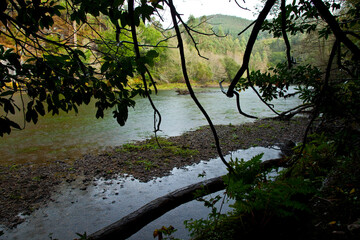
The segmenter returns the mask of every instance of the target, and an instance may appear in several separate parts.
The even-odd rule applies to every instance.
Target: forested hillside
[[[189,58],[189,73],[192,80],[199,83],[211,83],[216,84],[221,80],[228,80],[232,79],[241,64],[247,41],[250,35],[252,26],[245,30],[253,21],[237,17],[222,15],[212,15],[199,18],[189,17],[187,24],[193,28],[198,34],[193,33],[193,37],[200,52],[198,53],[192,43],[193,40],[185,33],[186,44],[185,47],[188,60]],[[261,32],[259,35],[250,59],[250,70],[255,71],[263,71],[280,63],[285,61],[286,56],[285,51],[286,49],[283,38],[275,38],[267,32]],[[289,36],[292,47],[292,52],[294,57],[294,61],[302,61],[303,59],[316,58],[321,59],[321,57],[326,55],[326,42],[317,42],[317,36],[304,37],[305,35],[298,34],[295,36]],[[167,49],[164,54],[159,60],[158,65],[164,66],[164,62],[167,67],[164,69],[157,68],[156,71],[159,82],[182,82],[182,75],[179,63],[176,57],[176,49]],[[312,46],[310,52],[305,52],[301,49],[310,49],[303,46]],[[171,47],[171,40],[169,44]]]

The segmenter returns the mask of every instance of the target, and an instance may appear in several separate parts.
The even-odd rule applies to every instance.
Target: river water
[[[135,109],[130,109],[128,121],[124,127],[119,126],[109,110],[106,114],[104,119],[96,119],[94,103],[81,106],[77,115],[73,112],[67,114],[63,113],[57,116],[48,115],[41,117],[36,125],[27,124],[25,129],[20,131],[16,130],[0,139],[0,164],[10,165],[31,162],[35,164],[58,160],[74,159],[86,153],[104,150],[106,147],[117,146],[128,142],[145,139],[153,135],[153,111],[147,99],[137,97]],[[165,136],[175,136],[207,124],[206,120],[193,102],[189,95],[179,95],[174,91],[159,91],[159,95],[153,95],[153,100],[163,117],[160,135]],[[197,89],[197,96],[215,124],[238,124],[254,121],[238,114],[236,107],[235,98],[229,99],[218,89]],[[249,90],[241,93],[241,105],[244,112],[260,117],[269,117],[274,115],[255,95],[253,91]],[[280,112],[301,103],[298,98],[290,98],[285,100],[276,100],[272,102]],[[21,121],[21,114],[16,117]]]
[[[107,181],[100,179],[96,181],[94,185],[90,186],[85,190],[80,190],[78,183],[63,183],[57,192],[51,197],[53,201],[46,206],[35,211],[29,216],[25,217],[26,221],[11,230],[3,228],[4,234],[0,239],[7,240],[21,240],[26,239],[37,240],[50,239],[49,235],[54,239],[69,240],[77,237],[76,233],[85,233],[90,234],[118,220],[141,207],[147,203],[172,191],[203,180],[226,174],[226,170],[221,160],[217,158],[209,161],[204,161],[183,169],[173,169],[171,175],[153,180],[147,183],[140,182],[130,176]],[[184,220],[206,218],[210,210],[197,201],[192,201],[178,207],[152,222],[128,239],[133,240],[149,240],[154,239],[152,235],[154,230],[163,226],[169,227],[171,225],[178,229],[174,236],[180,239],[189,239],[189,234],[183,223]],[[279,157],[279,150],[272,148],[255,147],[245,150],[236,151],[226,157],[227,161],[231,158],[242,158],[247,161],[257,154],[264,153],[263,160],[272,159]],[[222,207],[222,212],[230,211],[228,203]],[[212,198],[217,195],[223,196],[223,191],[212,194]],[[205,178],[199,178],[198,175],[206,172]]]
[[[5,231],[0,239],[56,239],[63,240],[76,238],[76,233],[92,233],[106,226],[137,209],[150,201],[179,188],[201,181],[197,176],[201,173],[206,172],[206,179],[226,174],[226,170],[220,159],[213,159],[182,169],[173,169],[172,175],[156,179],[147,183],[142,183],[129,176],[106,181],[100,179],[86,189],[80,190],[76,183],[64,183],[52,197],[52,201],[48,205],[33,212],[30,216],[26,216],[26,221],[16,228],[11,230],[0,226],[0,230]],[[0,164],[15,164],[27,162],[40,163],[57,160],[75,159],[85,153],[100,151],[107,147],[116,146],[124,143],[143,139],[153,135],[153,112],[147,99],[138,98],[134,109],[129,111],[129,118],[125,127],[120,127],[112,117],[110,110],[104,119],[95,119],[95,108],[91,105],[81,107],[77,116],[72,113],[52,117],[41,117],[37,125],[27,125],[25,130],[14,132],[0,140]],[[158,95],[153,97],[155,103],[162,114],[163,119],[161,136],[174,136],[207,124],[207,122],[188,95],[180,96],[173,91],[160,91]],[[174,236],[184,239],[188,239],[188,233],[183,225],[183,221],[192,218],[206,217],[209,211],[200,202],[192,201],[173,210],[156,220],[131,237],[130,239],[153,239],[152,234],[154,229],[172,225],[178,230]],[[209,114],[215,124],[241,124],[252,120],[239,115],[236,108],[235,99],[229,99],[217,89],[198,89],[197,96]],[[253,92],[247,91],[241,94],[241,104],[244,112],[261,117],[275,116],[258,100]],[[279,150],[258,147],[234,152],[225,158],[235,157],[249,159],[256,154],[265,153],[263,160],[279,157]],[[272,102],[280,112],[292,108],[301,102],[295,98],[291,98],[284,101],[277,100]],[[230,210],[226,204],[224,211]]]

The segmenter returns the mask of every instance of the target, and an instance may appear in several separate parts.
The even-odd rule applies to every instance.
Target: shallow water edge
[[[225,167],[219,158],[216,158],[186,167],[181,169],[175,168],[171,171],[171,175],[154,179],[146,183],[139,181],[131,176],[122,176],[110,180],[98,179],[86,188],[81,188],[81,178],[74,182],[61,184],[58,190],[52,195],[51,200],[47,205],[35,211],[29,216],[25,216],[25,222],[10,230],[2,227],[4,234],[1,239],[44,239],[73,239],[77,237],[76,233],[85,233],[90,234],[116,221],[149,202],[172,191],[203,180],[223,175],[227,172]],[[201,202],[192,201],[169,212],[149,224],[128,239],[153,239],[152,232],[158,227],[173,225],[178,231],[173,235],[178,238],[187,239],[188,233],[183,224],[183,220],[195,219],[208,216],[209,209],[205,208]],[[253,147],[248,149],[235,151],[225,157],[228,161],[232,158],[241,158],[248,160],[257,154],[264,153],[263,160],[273,159],[279,157],[280,150],[276,148]],[[206,173],[205,178],[199,178],[199,174]],[[229,206],[225,205],[222,210],[229,211]],[[214,195],[223,193],[219,192]]]

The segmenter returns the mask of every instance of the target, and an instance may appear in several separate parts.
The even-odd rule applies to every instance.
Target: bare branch
[[[313,104],[302,104],[304,105],[300,105],[294,108],[281,113],[280,115],[274,118],[271,119],[288,120],[289,120],[296,115],[301,113],[308,113],[308,111],[306,112],[304,111],[309,108],[313,108],[314,107]]]
[[[250,11],[251,10],[247,8],[240,5],[237,0],[235,0],[235,2],[239,8],[240,8],[244,10]],[[245,0],[242,1],[245,3]]]
[[[320,112],[320,109],[321,101],[325,95],[328,87],[329,77],[330,79],[331,68],[333,61],[335,57],[338,46],[338,41],[337,39],[333,45],[329,58],[328,63],[328,64],[326,69],[324,82],[321,90],[315,104],[316,104],[315,107],[312,118],[309,123],[305,131],[302,146],[297,156],[291,161],[290,160],[290,164],[292,164],[298,160],[301,156],[305,148],[306,143],[309,132],[312,125],[315,120],[318,116]]]
[[[281,11],[281,15],[282,19],[281,23],[281,28],[283,37],[286,47],[286,53],[288,65],[289,70],[292,66],[291,51],[290,41],[289,43],[289,41],[286,30],[286,4],[285,6],[286,0],[281,0],[281,8],[280,6]]]
[[[249,118],[258,119],[258,117],[250,115],[245,113],[241,110],[240,101],[240,94],[238,92],[234,91],[233,93],[234,93],[236,97],[237,107],[238,110],[240,114],[244,116]]]
[[[254,21],[250,24],[243,30],[239,33],[238,32],[238,36],[239,36],[249,29],[250,27],[256,23],[256,20]]]
[[[241,67],[232,81],[229,87],[227,94],[228,97],[233,97],[234,93],[233,94],[236,85],[246,70],[247,70],[250,58],[250,56],[258,34],[265,19],[269,13],[276,0],[268,0],[265,5],[263,9],[260,13],[251,34],[247,44],[243,59],[243,63]]]
[[[255,88],[251,80],[249,72],[249,68],[247,68],[247,79],[250,85],[250,86],[252,89],[263,103],[273,112],[278,115],[281,115],[276,111],[274,110],[272,105],[266,102]]]
[[[313,4],[314,4],[322,18],[326,21],[329,26],[334,34],[337,40],[344,43],[346,47],[350,49],[354,56],[354,58],[358,60],[360,57],[360,51],[359,47],[354,44],[344,33],[341,29],[334,16],[331,14],[326,6],[323,1],[319,0],[311,0]]]
[[[198,44],[193,37],[191,33],[191,31],[194,31],[195,33],[196,31],[190,28],[182,19],[180,15],[176,12],[177,16],[177,17],[179,20],[183,25],[186,31],[187,32],[191,39],[194,44],[195,49],[197,50],[198,54],[201,58],[203,58],[207,60],[209,60],[209,59],[201,55],[200,50],[199,51],[197,44],[198,46]],[[197,33],[201,33],[199,32],[197,32]]]
[[[250,118],[259,119],[255,116],[254,116],[244,113],[241,108],[240,101],[240,94],[238,92],[234,91],[234,93],[236,97],[237,108],[239,113],[244,116]],[[226,94],[226,92],[223,87],[222,84],[224,80],[223,80],[219,82],[220,87],[222,92],[225,94]]]
[[[352,31],[344,31],[345,34],[348,34],[352,36],[358,38],[356,39],[360,39],[360,35]]]
[[[131,31],[133,40],[136,59],[140,59],[141,58],[140,53],[137,37],[136,28],[134,20],[134,0],[128,0],[128,7],[129,15],[131,26]],[[145,90],[147,97],[154,111],[154,129],[155,137],[160,128],[161,119],[161,115],[160,113],[153,102],[148,89],[146,80],[144,72],[140,72],[141,76],[142,77]],[[159,121],[157,125],[156,123],[156,115],[160,116],[159,117]],[[148,71],[149,76],[151,76],[151,75]],[[158,141],[159,147],[160,145]]]
[[[221,149],[219,139],[215,128],[209,116],[196,97],[191,85],[190,82],[187,72],[185,56],[183,42],[177,21],[176,17],[179,17],[173,4],[173,0],[169,0],[167,3],[170,8],[172,18],[175,30],[177,35],[179,51],[180,52],[181,64],[184,78],[191,97],[202,113],[205,117],[210,127],[213,134],[217,150],[218,153],[220,158],[226,167],[228,168],[229,172],[234,172],[233,168],[227,162],[224,157]]]

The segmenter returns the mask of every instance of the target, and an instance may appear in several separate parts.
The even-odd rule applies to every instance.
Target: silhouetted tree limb
[[[240,94],[238,92],[234,91],[234,93],[236,97],[236,102],[237,108],[239,113],[244,116],[250,118],[257,119],[257,117],[255,116],[250,115],[245,113],[245,112],[242,111],[240,103]],[[223,87],[222,84],[223,80],[219,82],[220,87],[222,92],[225,94],[226,94],[226,92]]]
[[[254,21],[250,24],[243,30],[239,33],[238,32],[238,36],[239,36],[249,29],[250,27],[256,23],[256,20]]]
[[[191,39],[198,54],[198,56],[207,60],[210,60],[206,57],[202,56],[199,49],[197,45],[199,45],[198,44],[193,37],[191,33],[191,31],[196,33],[209,36],[213,36],[214,35],[213,33],[211,34],[204,33],[194,30],[196,29],[191,28],[184,22],[179,14],[178,14],[175,9],[176,16],[183,25],[185,29],[186,33],[187,32]],[[198,24],[200,25],[203,23]]]
[[[281,29],[283,37],[286,47],[286,53],[288,65],[288,69],[292,67],[291,50],[290,42],[289,41],[286,30],[286,21],[287,17],[286,10],[286,2],[285,0],[281,0],[281,8],[280,6],[281,12],[281,18],[282,16],[281,23]]]
[[[251,10],[247,8],[240,5],[237,0],[235,0],[235,2],[239,8],[243,9],[244,10],[250,11]],[[245,0],[243,0],[243,3],[246,3]]]
[[[223,155],[220,145],[219,139],[215,128],[209,116],[196,97],[191,85],[190,82],[187,71],[185,56],[184,48],[180,30],[178,26],[177,19],[175,18],[179,17],[176,11],[172,0],[168,0],[168,4],[170,8],[172,18],[175,30],[177,35],[179,52],[180,52],[181,64],[184,78],[191,97],[197,106],[205,117],[210,127],[214,137],[216,148],[220,158],[230,172],[234,171],[232,167],[228,164]]]
[[[330,12],[322,0],[311,0],[317,9],[321,17],[325,20],[335,36],[337,40],[344,43],[350,50],[352,52],[355,59],[359,59],[360,55],[360,49],[355,45],[353,41],[351,41],[341,29],[335,18]]]
[[[249,64],[251,53],[259,32],[263,23],[270,11],[276,0],[268,0],[265,5],[263,9],[260,13],[257,19],[247,44],[244,55],[243,60],[242,66],[241,67],[232,81],[228,89],[227,94],[228,97],[233,97],[235,87],[238,82],[247,69]]]
[[[145,90],[146,95],[154,111],[154,131],[156,139],[157,139],[156,135],[157,133],[160,129],[161,119],[161,115],[160,113],[153,102],[148,89],[145,75],[146,70],[151,80],[152,78],[150,72],[149,72],[145,66],[144,65],[145,70],[145,71],[144,71],[140,70],[140,72],[143,82]],[[128,0],[128,8],[130,21],[132,36],[134,44],[134,47],[136,58],[139,61],[141,57],[138,43],[136,30],[134,12],[134,0]],[[156,115],[160,117],[159,118],[158,124],[156,124]],[[139,62],[138,62],[138,64],[143,64]],[[159,147],[160,145],[158,141]],[[153,84],[155,85],[154,81]]]
[[[242,111],[240,105],[240,94],[238,92],[234,91],[233,93],[235,94],[236,98],[237,107],[240,114],[244,116],[249,118],[258,119],[258,117],[247,114]]]
[[[250,86],[252,89],[263,103],[273,112],[278,115],[281,115],[276,111],[275,111],[273,107],[274,107],[274,106],[268,103],[263,99],[259,93],[255,88],[252,82],[250,77],[249,68],[247,68],[247,81],[248,81]]]
[[[316,98],[315,106],[312,117],[305,131],[301,148],[296,157],[292,159],[289,163],[292,164],[297,161],[301,157],[306,145],[307,140],[309,132],[313,123],[315,120],[319,115],[322,102],[323,99],[326,94],[330,77],[331,70],[332,64],[336,54],[338,46],[338,40],[336,40],[333,45],[329,58],[325,74],[324,82],[322,86],[321,90],[317,99]]]
[[[305,110],[309,108],[313,108],[314,107],[313,104],[304,104],[283,112],[277,116],[271,119],[288,120],[289,120],[296,115],[301,113],[305,113]]]
[[[360,40],[360,35],[352,31],[344,31],[345,34],[348,34],[353,36],[354,37],[355,37]]]
[[[126,239],[134,234],[149,223],[153,221],[169,211],[183,204],[191,201],[195,199],[195,193],[201,190],[206,190],[196,197],[201,197],[224,189],[225,186],[221,176],[207,180],[181,188],[154,200],[116,222],[90,235],[87,239],[96,240],[104,239],[109,240],[113,239],[115,240]]]

